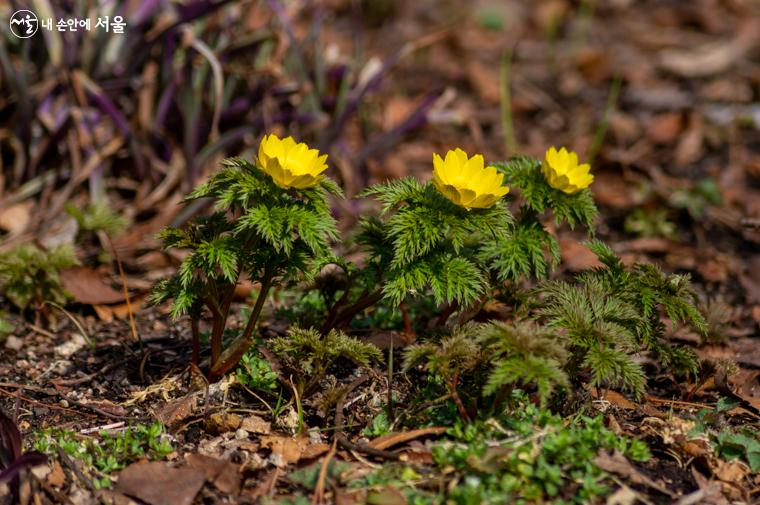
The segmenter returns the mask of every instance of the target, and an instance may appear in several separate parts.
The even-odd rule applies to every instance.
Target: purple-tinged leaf
[[[36,451],[32,451],[23,454],[0,472],[0,483],[8,482],[15,478],[23,469],[46,464],[48,459],[45,455]]]
[[[0,447],[0,454],[3,460],[2,464],[7,465],[21,456],[22,441],[20,432],[15,422],[0,410],[0,440],[2,444]]]

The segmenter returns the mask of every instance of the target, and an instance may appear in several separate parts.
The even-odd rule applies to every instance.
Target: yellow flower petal
[[[577,153],[570,151],[563,147],[558,151],[554,147],[550,147],[546,152],[545,159],[541,167],[542,172],[548,184],[552,187],[568,194],[573,194],[588,187],[593,181],[593,176],[589,174],[590,168],[590,164],[580,164]]]
[[[319,183],[321,174],[327,167],[327,155],[319,155],[319,150],[311,149],[304,143],[298,143],[291,137],[281,139],[272,133],[264,137],[261,142],[259,147],[257,164],[259,168],[270,176],[277,185],[285,189],[295,188],[300,189],[311,187]]]
[[[449,150],[443,159],[439,154],[433,154],[433,173],[432,182],[439,192],[455,204],[467,208],[486,208],[491,206],[502,196],[508,192],[509,188],[501,186],[504,176],[494,167],[484,167],[484,159],[482,155],[476,155],[469,157],[462,149]]]

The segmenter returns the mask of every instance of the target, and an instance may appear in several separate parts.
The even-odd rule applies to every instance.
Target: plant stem
[[[196,367],[198,366],[200,358],[200,344],[199,323],[199,319],[196,317],[191,318],[192,349],[192,365]]]
[[[453,377],[450,382],[449,386],[450,388],[452,397],[457,407],[459,414],[463,421],[467,422],[471,421],[470,420],[469,416],[457,391],[458,379],[458,372],[455,372]]]
[[[328,333],[332,329],[344,329],[359,312],[375,304],[382,299],[383,292],[379,289],[371,293],[365,290],[359,298],[354,303],[343,310],[338,312],[335,316],[327,320],[321,329],[322,334]]]
[[[250,347],[253,339],[253,332],[274,279],[274,271],[265,270],[259,294],[242,335],[235,340],[222,354],[217,362],[213,364],[209,373],[209,380],[214,380],[220,377],[235,366]]]
[[[592,164],[600,150],[604,141],[607,131],[610,117],[616,105],[622,84],[622,79],[619,75],[614,77],[610,86],[607,101],[602,118],[594,134],[592,142],[588,150],[586,158],[587,163]]]
[[[502,56],[500,68],[500,92],[501,90],[500,100],[502,120],[502,125],[505,139],[506,153],[507,157],[512,156],[517,152],[517,144],[514,131],[513,117],[511,99],[511,68],[512,52],[507,49]]]

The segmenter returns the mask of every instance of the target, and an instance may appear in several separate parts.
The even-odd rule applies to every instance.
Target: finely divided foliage
[[[214,321],[211,339],[212,347],[212,371],[222,357],[224,362],[216,368],[216,373],[235,364],[249,346],[253,329],[268,291],[274,282],[299,277],[312,277],[317,268],[333,257],[329,242],[338,238],[335,220],[330,213],[329,194],[341,195],[340,187],[324,176],[315,186],[297,190],[286,190],[276,185],[271,178],[247,160],[234,158],[224,161],[224,167],[189,195],[188,199],[213,198],[215,212],[208,216],[200,217],[182,229],[169,227],[160,234],[166,248],[186,248],[191,254],[184,258],[176,275],[158,284],[153,295],[154,303],[173,298],[172,314],[176,317],[186,312],[197,319],[205,306],[211,313]],[[221,341],[235,287],[245,275],[262,286],[248,325],[240,338],[239,345],[233,345],[228,356],[221,356]]]
[[[665,338],[665,327],[660,318],[666,314],[675,326],[678,322],[689,324],[703,332],[707,326],[697,308],[697,299],[687,276],[666,275],[653,265],[637,264],[628,269],[609,247],[596,240],[587,244],[605,266],[577,274],[575,282],[551,281],[543,283],[535,292],[544,296],[544,304],[538,315],[546,318],[550,326],[564,329],[570,339],[576,365],[589,369],[592,375],[591,385],[619,387],[639,395],[643,393],[646,377],[641,367],[634,359],[635,354],[642,351],[651,351],[664,365],[672,368],[674,372],[696,374],[698,360],[695,354],[688,349],[671,346]]]
[[[509,184],[521,188],[523,197],[531,209],[540,214],[548,208],[552,210],[557,225],[566,222],[573,228],[578,224],[584,225],[589,231],[593,233],[593,221],[598,213],[590,190],[583,189],[573,194],[568,194],[550,187],[547,183],[541,171],[541,163],[533,158],[525,156],[517,156],[506,162],[493,164],[503,172]]]
[[[457,302],[464,306],[472,304],[488,287],[488,271],[476,255],[484,244],[505,233],[513,218],[503,203],[499,202],[486,209],[466,209],[456,205],[444,197],[429,183],[424,185],[410,178],[370,187],[362,195],[373,196],[383,204],[383,212],[391,215],[384,220],[368,220],[363,222],[364,230],[363,239],[368,245],[374,259],[383,258],[388,266],[383,291],[386,298],[394,304],[400,303],[409,294],[424,293],[429,288],[437,304]]]
[[[252,334],[269,288],[279,280],[311,277],[329,263],[335,264],[333,284],[323,293],[327,314],[320,330],[294,330],[272,344],[298,378],[301,393],[316,384],[306,376],[322,377],[337,356],[347,356],[364,365],[377,353],[335,329],[348,328],[352,319],[381,300],[395,307],[410,295],[430,296],[438,306],[446,304],[464,314],[506,283],[546,278],[559,261],[559,247],[555,237],[541,222],[549,211],[557,224],[583,225],[591,236],[597,211],[586,183],[568,192],[549,185],[538,161],[524,156],[495,165],[522,200],[513,217],[504,198],[498,197],[486,208],[465,207],[433,185],[410,177],[371,186],[362,193],[381,202],[380,216],[361,218],[357,244],[368,254],[361,266],[334,256],[329,243],[339,237],[327,197],[341,191],[331,180],[316,173],[312,187],[284,189],[253,164],[238,157],[224,161],[224,167],[188,197],[214,199],[214,213],[195,220],[183,229],[169,228],[162,233],[165,246],[189,250],[176,275],[158,284],[153,300],[173,299],[173,316],[189,313],[194,321],[194,358],[197,363],[198,319],[207,308],[213,320],[211,339],[211,377],[218,376],[235,364],[252,343]],[[532,291],[537,307],[524,321],[461,326],[437,342],[424,342],[407,348],[405,367],[424,362],[430,372],[443,378],[464,420],[469,417],[464,401],[456,392],[461,377],[479,384],[482,395],[501,399],[513,386],[536,387],[540,400],[546,401],[556,386],[574,385],[585,376],[593,386],[622,388],[640,396],[647,378],[633,356],[645,350],[678,373],[695,373],[697,358],[688,349],[671,347],[665,338],[663,317],[704,330],[705,324],[696,307],[696,297],[686,276],[666,275],[655,266],[641,263],[627,268],[608,246],[593,240],[588,245],[605,266],[580,273],[571,281],[545,281]],[[245,276],[259,282],[260,290],[250,318],[241,336],[222,354],[222,340],[235,286]],[[451,184],[465,183],[454,165],[445,174]],[[509,190],[499,182],[494,190],[502,195]]]
[[[568,385],[568,379],[564,366],[569,354],[565,348],[565,338],[552,328],[539,326],[527,321],[519,321],[510,325],[499,320],[478,326],[475,333],[479,342],[484,346],[492,368],[483,391],[485,395],[493,394],[505,386],[515,384],[526,386],[535,385],[541,402],[548,400],[556,385]]]

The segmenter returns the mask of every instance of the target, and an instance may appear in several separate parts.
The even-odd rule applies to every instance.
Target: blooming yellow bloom
[[[321,174],[327,167],[326,161],[327,155],[319,155],[318,149],[311,149],[304,143],[298,143],[290,136],[282,139],[273,134],[262,138],[258,153],[258,166],[273,179],[276,184],[285,189],[293,188],[300,189],[308,188],[317,185],[321,178]]]
[[[589,186],[594,180],[594,176],[589,173],[590,169],[590,164],[578,164],[578,156],[575,152],[569,151],[563,146],[558,152],[556,148],[552,147],[546,151],[544,163],[542,165],[542,171],[549,185],[568,194],[573,194]]]
[[[484,168],[484,157],[479,154],[469,157],[462,149],[458,149],[448,152],[443,160],[438,154],[433,154],[433,184],[443,195],[457,205],[467,208],[487,208],[491,206],[500,198],[509,192],[509,188],[501,185],[503,181],[504,176],[491,166]]]

